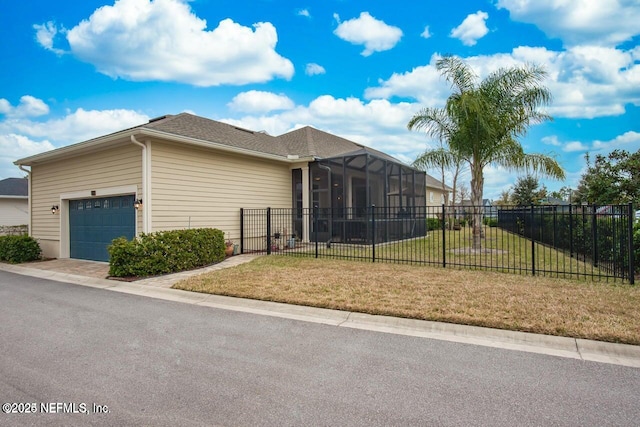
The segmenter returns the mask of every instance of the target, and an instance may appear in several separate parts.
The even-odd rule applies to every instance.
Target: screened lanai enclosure
[[[304,236],[303,222],[309,221],[309,240],[325,242],[370,244],[374,236],[377,243],[423,236],[426,232],[426,198],[426,173],[400,163],[395,159],[378,152],[363,149],[338,157],[319,160],[309,164],[310,200],[311,210],[307,213],[303,212],[302,170],[293,171],[295,232],[297,236]],[[372,215],[375,215],[375,229],[373,226]]]

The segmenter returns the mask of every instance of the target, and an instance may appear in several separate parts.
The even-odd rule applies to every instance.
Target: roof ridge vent
[[[165,115],[150,119],[149,119],[148,123],[150,123],[162,120],[173,116],[169,114],[167,115]]]
[[[247,133],[254,134],[254,131],[253,131],[246,129],[234,126],[235,129],[238,130],[242,131]]]

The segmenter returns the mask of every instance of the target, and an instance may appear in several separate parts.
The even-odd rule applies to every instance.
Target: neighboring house
[[[27,225],[29,220],[28,197],[28,180],[24,178],[7,178],[0,181],[0,226],[8,226]]]
[[[130,238],[143,232],[200,227],[213,227],[223,230],[231,240],[240,237],[240,208],[282,208],[311,209],[315,204],[321,209],[348,212],[345,221],[364,216],[368,206],[386,207],[391,212],[409,213],[426,204],[426,175],[381,152],[311,127],[305,127],[276,137],[188,114],[158,117],[142,125],[16,161],[16,166],[30,166],[31,204],[31,233],[40,243],[45,257],[108,260],[106,248],[113,238],[120,236]],[[291,225],[292,231],[305,242],[311,236],[309,222],[300,220]]]
[[[452,193],[453,189],[445,184],[444,187],[444,192],[442,182],[427,174],[426,177],[426,189],[427,193],[426,204],[428,206],[440,206],[445,203],[445,193],[449,193],[449,197],[452,197]]]

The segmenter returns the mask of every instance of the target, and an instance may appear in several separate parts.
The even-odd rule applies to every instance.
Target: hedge
[[[0,261],[3,261],[11,263],[19,263],[37,260],[40,259],[41,253],[41,249],[37,241],[30,236],[26,235],[9,235],[7,236],[0,236]]]
[[[147,234],[142,234],[128,242],[124,237],[114,239],[108,249],[110,256],[110,262],[109,275],[115,277],[142,277],[172,273],[192,269],[222,261],[225,257],[225,244],[224,233],[217,229],[202,228],[196,229],[164,231]]]

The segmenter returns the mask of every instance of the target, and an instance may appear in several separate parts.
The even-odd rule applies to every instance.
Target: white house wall
[[[0,226],[9,226],[24,225],[28,224],[28,201],[26,198],[22,199],[18,198],[0,198]]]

